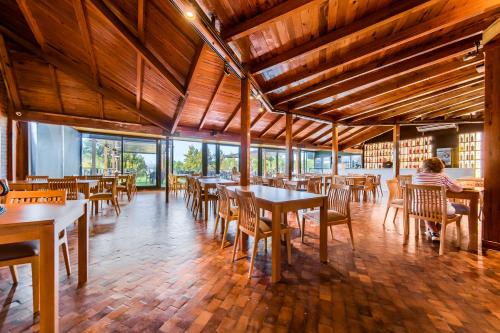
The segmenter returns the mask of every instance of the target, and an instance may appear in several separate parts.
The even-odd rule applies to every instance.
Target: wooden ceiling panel
[[[110,8],[115,15],[120,18],[121,21],[134,32],[137,32],[138,12],[138,0],[129,0],[125,1],[121,0],[104,0],[104,2],[108,8]],[[147,3],[152,0],[145,0]]]
[[[37,43],[19,7],[15,1],[9,0],[0,0],[0,22],[4,25],[11,28],[12,30],[17,32],[21,36],[32,43]]]
[[[241,87],[240,80],[232,75],[228,77],[226,77],[219,91],[212,104],[212,106],[207,115],[207,126],[204,128],[211,129],[221,129],[234,109],[240,101],[241,91]]]
[[[164,114],[170,118],[173,118],[178,98],[178,94],[174,92],[169,83],[159,72],[152,68],[147,64],[145,64],[144,69],[143,98],[144,101],[149,103],[154,106]]]
[[[110,99],[104,98],[104,118],[110,120],[114,120],[124,122],[140,123],[141,121],[140,117],[134,114],[131,110],[116,102]]]
[[[95,91],[88,89],[85,85],[78,81],[73,79],[71,76],[61,71],[57,71],[57,76],[60,89],[61,98],[64,109],[64,113],[69,115],[84,116],[99,118],[101,117],[101,111],[99,105],[99,96]]]

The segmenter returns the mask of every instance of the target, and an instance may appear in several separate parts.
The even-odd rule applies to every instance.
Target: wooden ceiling
[[[338,123],[340,147],[345,149],[391,129],[390,125],[396,123],[482,120],[484,104],[483,61],[482,52],[474,53],[482,31],[500,16],[500,0],[365,0],[361,1],[343,0],[254,0],[250,1],[188,0],[50,0],[0,0],[0,57],[13,119],[41,121],[78,126],[226,140],[239,140],[240,76],[249,76],[260,99],[252,99],[252,140],[257,143],[284,144],[285,116],[271,111],[291,112],[296,115],[293,121],[293,138],[297,146],[326,148],[330,145],[332,122]],[[187,8],[195,14],[192,20],[183,15]]]

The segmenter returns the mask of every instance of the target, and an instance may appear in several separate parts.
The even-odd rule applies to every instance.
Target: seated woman
[[[443,172],[445,165],[439,158],[435,157],[424,160],[422,163],[422,169],[418,172],[414,178],[413,183],[417,185],[430,185],[445,186],[449,191],[456,192],[460,192],[463,190],[462,186],[446,175]],[[469,211],[468,207],[462,204],[456,203],[448,203],[448,209],[447,213],[450,215],[455,214],[468,215]],[[440,226],[433,222],[425,221],[428,233],[433,241],[439,241],[439,230]]]

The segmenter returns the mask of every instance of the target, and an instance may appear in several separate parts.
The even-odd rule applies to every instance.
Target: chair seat
[[[260,231],[265,234],[273,232],[272,231],[272,219],[271,219],[267,217],[260,217],[259,226]],[[289,228],[288,227],[288,226],[282,223],[281,224],[281,229],[282,231]]]
[[[30,241],[28,242],[23,242],[8,244],[4,244],[0,245],[0,261],[17,259],[37,255],[39,254],[39,245],[38,241]]]
[[[112,193],[110,192],[101,192],[99,193],[91,194],[89,198],[91,200],[97,200],[101,199],[102,200],[112,199]]]
[[[239,211],[238,207],[231,207],[230,210],[230,215],[233,216],[238,216]]]
[[[397,206],[395,205],[403,207],[404,199],[395,199],[391,201],[391,206]]]
[[[342,221],[347,219],[347,217],[333,210],[328,210],[327,215],[327,220],[329,223],[332,222]],[[303,215],[307,219],[314,220],[319,222],[320,220],[320,211],[318,210],[308,212]]]

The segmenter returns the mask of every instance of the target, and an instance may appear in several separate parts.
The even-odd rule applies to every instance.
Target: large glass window
[[[263,151],[263,175],[266,176],[272,176],[276,174],[277,172],[277,153],[275,150],[265,149]]]
[[[216,168],[216,159],[217,157],[216,152],[216,144],[207,144],[207,155],[208,159],[207,164],[207,171],[209,176],[213,176],[217,173]]]
[[[149,139],[129,138],[123,138],[123,173],[135,173],[137,186],[157,186],[157,141]]]
[[[258,175],[258,148],[251,148],[250,151],[250,172],[252,176],[254,176]]]
[[[82,136],[82,175],[113,175],[121,172],[121,138],[119,137],[105,135],[84,133]]]
[[[277,152],[278,168],[278,173],[285,174],[286,172],[286,160],[287,156],[286,155],[286,151],[283,151],[281,150]]]
[[[188,141],[174,140],[173,143],[173,172],[177,174],[196,173],[200,173],[202,170],[202,144],[199,142],[192,142]]]
[[[239,146],[224,145],[220,145],[220,151],[219,155],[220,157],[220,173],[222,177],[226,178],[230,178],[233,171],[239,172]]]
[[[314,152],[308,151],[303,151],[301,152],[302,164],[302,168],[304,173],[310,173],[314,171]]]

